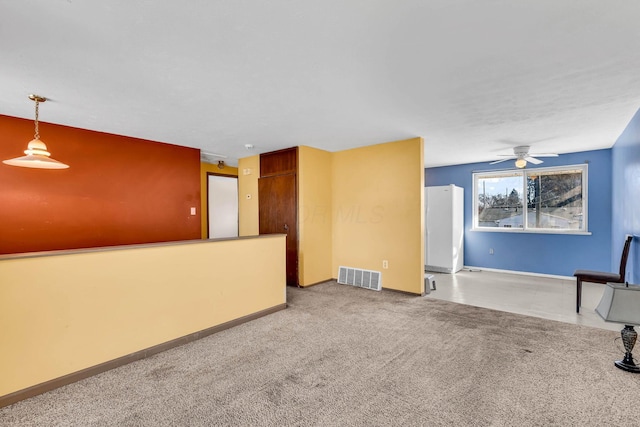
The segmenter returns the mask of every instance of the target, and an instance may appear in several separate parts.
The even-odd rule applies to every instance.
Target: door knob
[[[289,230],[289,228],[287,224],[284,224],[284,230],[287,231]]]

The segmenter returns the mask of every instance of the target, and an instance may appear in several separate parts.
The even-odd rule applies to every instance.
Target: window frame
[[[584,164],[520,169],[505,169],[481,171],[472,172],[472,224],[471,231],[509,233],[548,234],[583,235],[591,235],[588,226],[588,164]],[[533,228],[528,228],[527,189],[527,177],[532,174],[538,174],[548,172],[566,172],[580,170],[582,174],[582,229]],[[483,227],[478,225],[479,219],[478,211],[479,205],[478,183],[481,178],[489,178],[493,175],[497,176],[507,174],[522,175],[522,184],[521,193],[523,196],[523,228],[501,227]]]

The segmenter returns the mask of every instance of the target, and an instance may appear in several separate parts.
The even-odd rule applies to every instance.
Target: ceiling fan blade
[[[533,157],[527,156],[526,155],[525,160],[531,163],[536,165],[539,164],[543,163],[543,161]]]
[[[512,157],[510,158],[503,159],[495,161],[494,161],[488,164],[492,165],[495,164],[496,164],[507,161],[515,158]]]
[[[540,157],[558,157],[558,154],[556,153],[533,153],[529,155]]]

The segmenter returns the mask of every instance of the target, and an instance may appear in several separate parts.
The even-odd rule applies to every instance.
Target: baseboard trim
[[[0,408],[78,381],[153,355],[197,340],[222,331],[285,309],[287,304],[283,303],[224,323],[138,351],[100,364],[41,383],[0,397]]]
[[[298,286],[301,288],[305,288],[309,287],[314,286],[325,283],[330,282],[337,279],[335,279],[330,278],[324,280],[309,284],[302,285]]]
[[[477,267],[464,265],[463,270],[474,271],[484,271],[501,273],[531,276],[547,278],[559,279],[564,280],[573,280],[576,279],[572,276],[568,276],[554,275],[538,273],[520,271],[497,269],[482,267]]]

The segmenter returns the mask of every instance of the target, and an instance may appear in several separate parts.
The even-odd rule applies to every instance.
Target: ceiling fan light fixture
[[[513,155],[509,155],[499,154],[500,157],[504,157],[504,159],[494,161],[490,163],[492,165],[504,162],[510,160],[515,159],[515,166],[521,169],[526,167],[527,163],[531,163],[537,165],[544,162],[536,157],[558,157],[558,154],[554,153],[539,153],[533,154],[529,153],[530,146],[518,146],[513,148]]]
[[[28,98],[35,102],[35,132],[34,139],[29,142],[27,148],[24,152],[25,156],[4,160],[3,163],[8,165],[22,167],[44,169],[66,169],[70,166],[51,158],[45,143],[39,139],[39,133],[38,121],[39,111],[39,103],[47,101],[45,97],[31,94]]]

